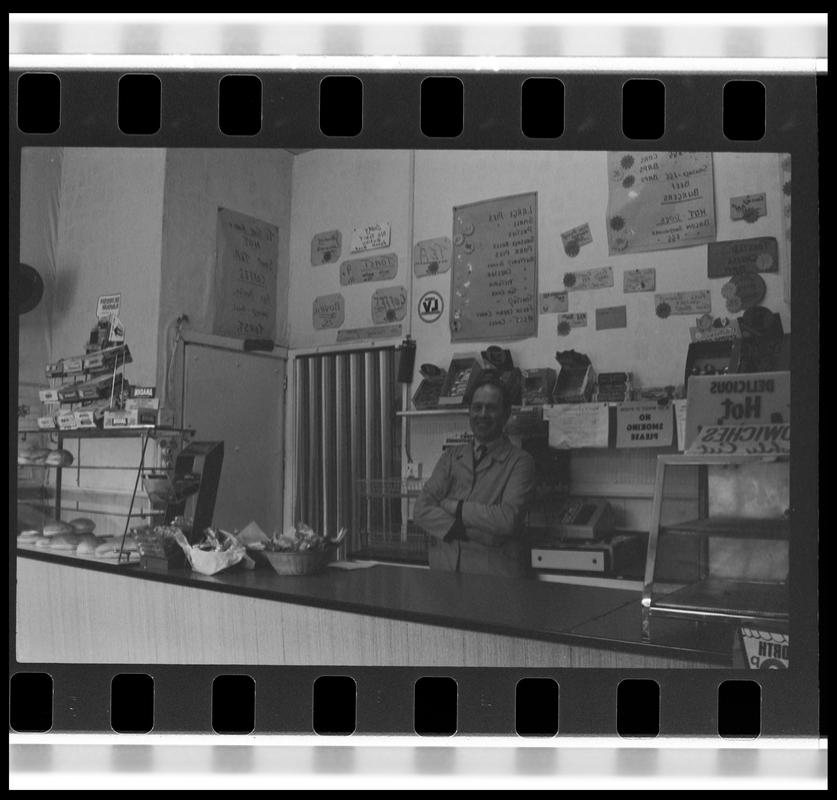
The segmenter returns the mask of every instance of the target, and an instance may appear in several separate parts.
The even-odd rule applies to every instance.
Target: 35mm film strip
[[[748,270],[768,281],[766,302],[793,338],[790,386],[793,451],[788,460],[786,540],[771,549],[772,583],[748,574],[746,591],[773,593],[767,601],[736,595],[731,581],[682,623],[669,617],[645,638],[643,572],[626,581],[540,581],[405,565],[403,550],[368,567],[281,576],[266,568],[201,576],[183,566],[119,565],[10,539],[10,730],[68,732],[605,736],[817,736],[819,723],[818,570],[818,153],[817,84],[813,75],[501,72],[241,71],[11,70],[10,71],[10,264],[29,263],[42,278],[40,306],[21,314],[23,283],[12,279],[10,301],[10,392],[19,410],[43,376],[43,366],[83,346],[98,295],[121,293],[133,383],[164,386],[170,353],[195,360],[190,377],[230,406],[225,461],[221,481],[232,482],[278,451],[285,471],[271,467],[285,516],[261,523],[281,529],[304,512],[315,518],[332,491],[311,444],[325,454],[340,425],[300,440],[301,412],[321,387],[348,403],[355,366],[342,369],[326,296],[338,294],[356,354],[363,343],[368,382],[387,374],[377,354],[411,333],[426,361],[446,359],[467,348],[452,339],[458,255],[470,256],[453,210],[481,201],[537,193],[537,214],[508,202],[492,212],[512,233],[518,213],[537,243],[536,292],[566,291],[589,328],[560,327],[545,313],[528,336],[496,340],[477,323],[474,350],[497,340],[530,368],[557,349],[600,352],[600,371],[646,371],[649,386],[683,370],[677,302],[694,316],[732,316],[719,305],[722,282],[707,280],[708,242],[769,236],[778,242],[778,269]],[[136,456],[125,441],[102,445],[93,470],[82,477],[83,440],[66,431],[29,429],[17,414],[9,528],[19,534],[39,506],[77,517],[94,516],[102,529],[120,484],[107,469]],[[229,368],[206,351],[220,342],[246,372],[241,341],[264,338],[278,343],[290,388],[280,404],[292,421],[271,418],[283,445],[275,451],[260,420],[250,419],[250,454],[239,454],[238,400],[205,378]],[[261,283],[261,267],[277,281],[268,308],[285,307],[278,324],[224,336],[213,330],[227,285],[216,268],[227,245],[218,232],[219,208],[275,227],[277,243],[253,222],[248,253],[230,243],[250,284]],[[629,347],[621,364],[607,362],[613,330],[589,324],[600,309],[564,276],[606,266],[656,271],[656,291],[677,296],[648,305],[641,291],[599,305],[626,308],[621,334],[644,343],[646,363]],[[622,240],[607,181],[654,190],[653,175],[672,185],[655,199],[672,210],[666,222],[634,220]],[[78,469],[52,470],[14,461],[38,436],[74,452]],[[335,262],[366,258],[394,252],[397,274],[382,278],[371,258],[357,284],[342,286]],[[453,275],[416,268],[414,246],[448,237]],[[622,484],[611,498],[627,527],[650,512],[654,492],[628,497]],[[262,379],[275,365],[265,356],[236,388],[249,402],[276,387]],[[660,163],[682,164],[686,154],[708,154],[708,183],[691,173],[665,175]],[[380,304],[391,316],[369,317],[369,280],[405,291]],[[687,206],[697,188],[713,221],[714,234],[690,224]],[[433,289],[449,307],[434,322],[421,319],[420,298]],[[315,240],[340,250],[334,264],[314,263]],[[196,337],[177,340],[170,320],[190,315]],[[718,556],[685,548],[676,559],[731,559],[723,541]],[[514,258],[492,246],[498,262],[524,286]],[[249,309],[250,295],[226,307],[234,326]],[[692,308],[684,294],[705,290],[717,304]],[[82,489],[99,495],[92,513],[83,512]],[[619,177],[607,172],[608,156],[622,154]],[[622,280],[592,290],[622,294]],[[735,200],[755,209],[734,219]],[[589,236],[560,238],[587,223]],[[328,384],[327,359],[335,360],[335,384]],[[429,418],[411,420],[412,435]]]

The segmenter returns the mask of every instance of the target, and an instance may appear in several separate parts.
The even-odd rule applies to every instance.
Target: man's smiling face
[[[503,394],[497,387],[488,385],[478,387],[473,396],[469,409],[470,426],[476,440],[480,443],[489,443],[502,435],[509,411],[505,408]]]

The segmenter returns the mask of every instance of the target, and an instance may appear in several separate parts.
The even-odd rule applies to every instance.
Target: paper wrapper
[[[247,554],[245,549],[233,536],[219,532],[233,541],[226,550],[212,550],[206,551],[190,545],[182,533],[175,534],[175,539],[182,549],[192,570],[202,574],[211,576],[242,562],[246,568],[254,569],[255,563]]]

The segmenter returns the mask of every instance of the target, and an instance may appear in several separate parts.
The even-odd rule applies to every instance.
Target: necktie
[[[475,453],[475,457],[474,464],[475,468],[481,461],[484,457],[486,453],[486,447],[483,445],[481,445],[476,448]]]

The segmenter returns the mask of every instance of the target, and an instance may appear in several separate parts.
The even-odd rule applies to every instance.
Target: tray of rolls
[[[64,555],[73,555],[117,563],[122,549],[121,563],[139,563],[139,549],[134,537],[128,534],[122,544],[122,537],[98,537],[95,532],[95,522],[87,518],[80,517],[69,521],[46,520],[41,527],[24,529],[17,537],[17,546]]]

